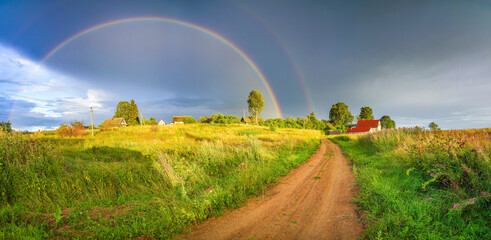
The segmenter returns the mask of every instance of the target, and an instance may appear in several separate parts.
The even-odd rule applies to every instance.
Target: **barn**
[[[382,130],[381,129],[381,125],[380,120],[359,120],[354,128],[353,127],[348,129],[347,132],[348,133],[370,133],[378,131]]]
[[[111,128],[122,127],[126,127],[127,125],[124,119],[125,118],[113,118],[111,119],[107,119],[101,124],[105,127],[103,128]]]
[[[173,122],[172,120],[171,124],[184,124],[184,120],[187,118],[191,118],[191,116],[173,116]]]

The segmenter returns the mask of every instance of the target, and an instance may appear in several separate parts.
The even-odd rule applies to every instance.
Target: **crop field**
[[[375,134],[360,136],[341,136],[333,139],[343,150],[352,163],[360,193],[355,202],[359,204],[359,210],[367,227],[364,231],[365,237],[372,239],[491,239],[491,162],[491,129],[477,129],[442,131],[425,131],[419,128],[411,129],[388,130]]]
[[[127,239],[147,237],[159,239],[171,238],[189,226],[213,216],[221,215],[225,209],[240,207],[249,197],[263,193],[269,183],[274,183],[278,178],[308,159],[320,144],[321,132],[314,130],[280,129],[273,131],[269,128],[259,126],[192,124],[188,125],[129,127],[115,130],[97,131],[93,138],[90,134],[80,137],[62,137],[45,132],[30,134],[13,133],[0,135],[0,239],[43,239],[48,238],[71,239],[83,238],[106,239]]]

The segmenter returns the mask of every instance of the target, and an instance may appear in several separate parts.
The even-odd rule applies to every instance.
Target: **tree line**
[[[283,128],[314,129],[327,131],[334,130],[342,132],[346,132],[350,125],[354,121],[354,117],[349,110],[348,106],[343,102],[339,102],[331,106],[328,120],[322,119],[317,119],[314,112],[305,117],[290,117],[286,119],[276,118],[268,119],[257,124],[265,126]],[[142,120],[146,125],[156,125],[157,121],[153,117],[148,120],[140,119],[138,107],[133,98],[131,102],[125,101],[120,101],[117,106],[113,118],[124,118],[128,126],[136,125],[140,125]],[[218,113],[208,116],[199,117],[199,121],[192,117],[184,119],[185,124],[199,123],[220,124],[234,124],[242,122],[239,117],[232,115],[225,115]],[[247,99],[248,108],[250,115],[256,122],[264,108],[264,97],[258,90],[254,89],[250,93]],[[360,114],[356,116],[356,120],[374,120],[372,107],[364,106],[360,110]],[[380,118],[381,124],[383,129],[395,128],[395,123],[387,114]]]

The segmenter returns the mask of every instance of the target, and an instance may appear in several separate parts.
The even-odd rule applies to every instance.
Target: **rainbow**
[[[303,75],[300,70],[297,63],[283,41],[279,37],[273,29],[265,20],[243,4],[239,2],[235,1],[230,3],[234,5],[239,9],[240,9],[250,16],[251,18],[260,23],[277,42],[289,61],[291,66],[292,66],[296,76],[299,82],[304,94],[305,100],[310,111],[314,111],[313,102],[311,96],[304,79]]]
[[[279,118],[284,118],[282,113],[277,99],[271,87],[271,86],[262,72],[250,57],[242,50],[236,45],[229,40],[222,36],[210,30],[205,28],[198,25],[175,19],[160,17],[135,17],[133,18],[128,18],[116,20],[111,21],[99,24],[86,29],[66,39],[55,47],[49,52],[40,60],[39,64],[42,64],[54,54],[69,43],[74,40],[80,37],[93,31],[114,25],[119,24],[131,22],[146,21],[157,21],[177,24],[186,27],[202,32],[220,41],[229,47],[243,58],[247,63],[253,70],[255,72],[266,88],[270,96]]]

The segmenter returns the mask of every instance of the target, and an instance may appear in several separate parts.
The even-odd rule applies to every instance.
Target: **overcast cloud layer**
[[[284,116],[304,116],[314,110],[318,118],[327,119],[331,105],[339,101],[345,102],[355,116],[363,105],[372,107],[376,118],[389,114],[398,126],[426,126],[433,120],[445,129],[491,127],[491,9],[491,5],[484,1],[329,1],[209,1],[150,2],[134,1],[41,1],[1,1],[0,6],[0,121],[11,120],[15,128],[31,130],[56,128],[60,123],[76,120],[88,123],[90,119],[90,106],[94,108],[94,120],[96,125],[113,115],[118,101],[134,99],[145,116],[169,122],[173,115],[190,115],[197,117],[217,113],[243,115],[249,90],[259,89],[267,100],[263,117],[278,117],[264,85],[248,64],[227,45],[204,33],[172,23],[158,22],[134,22],[115,25],[91,32],[67,44],[42,64],[37,64],[50,50],[69,37],[85,29],[108,21],[132,17],[154,16],[178,19],[210,29],[228,39],[245,51],[264,73],[278,98]],[[306,100],[312,98],[313,110]],[[303,90],[301,80],[308,91]]]

